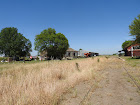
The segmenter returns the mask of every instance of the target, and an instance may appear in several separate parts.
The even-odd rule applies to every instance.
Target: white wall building
[[[80,51],[79,49],[78,56],[84,57],[85,56],[84,53],[89,53],[89,51],[83,50],[81,49]]]
[[[74,57],[72,58],[78,57],[78,51],[75,50],[71,48],[67,48],[69,49],[66,51],[65,57]]]

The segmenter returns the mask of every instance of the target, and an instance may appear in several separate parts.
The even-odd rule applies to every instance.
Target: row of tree
[[[138,17],[134,19],[132,23],[131,24],[130,26],[129,24],[129,28],[131,36],[134,36],[134,40],[129,40],[125,41],[122,45],[123,50],[124,49],[129,46],[136,43],[140,43],[140,15],[138,15]]]
[[[0,33],[0,54],[2,54],[8,57],[21,57],[30,56],[30,52],[32,51],[31,47],[32,47],[31,41],[23,36],[23,34],[19,33],[18,34],[18,29],[13,27],[8,27],[3,29],[2,29]],[[47,51],[47,55],[48,57],[59,58],[61,59],[66,52],[67,48],[68,50],[69,44],[67,38],[61,33],[56,33],[55,29],[49,28],[45,30],[44,30],[38,35],[36,35],[35,40],[35,50],[39,51],[37,52]]]

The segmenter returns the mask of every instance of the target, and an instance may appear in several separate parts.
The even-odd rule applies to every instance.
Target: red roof
[[[140,44],[135,44],[130,46],[126,49],[129,51],[131,50],[131,47],[135,46],[140,45]]]

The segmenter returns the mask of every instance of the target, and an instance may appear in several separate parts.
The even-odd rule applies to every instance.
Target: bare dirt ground
[[[59,104],[64,105],[140,105],[140,95],[138,92],[138,88],[133,84],[128,81],[128,75],[123,75],[127,72],[122,68],[122,65],[123,61],[119,63],[113,62],[112,62],[108,65],[108,69],[101,71],[101,74],[105,77],[100,82],[96,81],[87,81],[83,83],[81,83],[72,89],[71,90],[70,92],[64,95],[64,100]],[[120,66],[117,68],[115,68],[116,65]],[[113,59],[118,59],[116,58],[110,58]],[[88,96],[87,94],[88,92]]]

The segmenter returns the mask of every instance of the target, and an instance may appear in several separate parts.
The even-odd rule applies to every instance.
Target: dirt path
[[[140,105],[140,96],[138,92],[137,93],[137,88],[132,84],[129,82],[128,81],[128,76],[123,74],[125,73],[125,71],[122,67],[118,68],[120,69],[112,68],[114,66],[111,65],[116,65],[116,63],[112,63],[109,65],[113,66],[111,68],[110,67],[106,70],[102,71],[102,72],[105,76],[105,78],[101,81],[99,83],[97,88],[96,84],[98,84],[94,81],[93,80],[94,85],[91,91],[89,92],[88,97],[85,98],[83,102],[81,102],[88,91],[91,87],[91,82],[88,82],[82,83],[78,85],[74,88],[73,89],[71,93],[65,95],[65,100],[60,104],[63,105]]]

